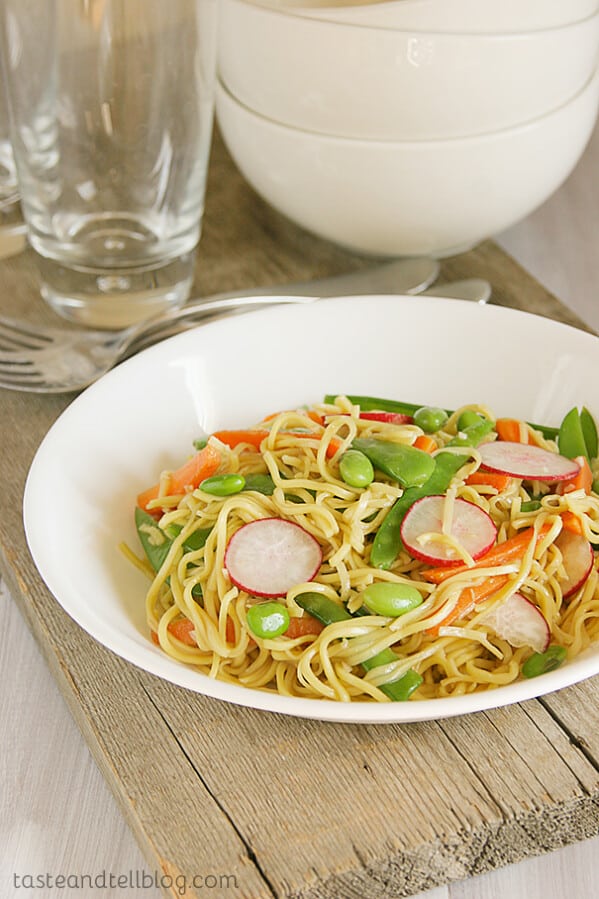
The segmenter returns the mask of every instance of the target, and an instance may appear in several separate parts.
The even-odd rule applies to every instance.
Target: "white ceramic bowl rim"
[[[436,40],[444,40],[453,41],[465,38],[499,41],[525,39],[529,37],[547,34],[556,34],[564,31],[580,29],[587,27],[599,18],[599,9],[594,13],[582,19],[556,26],[528,31],[482,31],[438,32],[429,29],[415,28],[404,29],[374,25],[335,19],[328,19],[320,15],[316,16],[309,15],[309,10],[316,10],[327,9],[327,7],[306,7],[294,6],[287,9],[269,5],[266,0],[233,0],[248,6],[253,7],[283,18],[295,18],[313,23],[315,28],[320,25],[333,26],[376,32],[381,31],[409,35],[425,35]],[[341,6],[331,7],[331,9],[340,10]],[[297,9],[305,10],[305,14]]]
[[[356,147],[390,146],[413,147],[448,144],[453,147],[498,139],[510,135],[516,135],[536,126],[560,114],[564,110],[580,101],[587,92],[591,91],[599,79],[599,65],[583,87],[572,97],[552,110],[508,128],[464,136],[410,140],[400,140],[373,138],[357,138],[319,132],[293,126],[263,115],[240,101],[220,78],[217,81],[217,95],[219,91],[234,105],[256,119],[284,132],[293,133],[329,143],[346,143]]]

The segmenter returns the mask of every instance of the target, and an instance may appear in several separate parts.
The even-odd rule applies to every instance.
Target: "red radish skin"
[[[538,608],[520,593],[514,593],[482,619],[489,626],[503,639],[515,647],[530,647],[536,652],[544,652],[550,644],[550,630],[546,620]]]
[[[550,452],[534,445],[503,441],[484,443],[478,448],[481,456],[481,468],[490,471],[524,479],[541,481],[553,483],[575,477],[579,473],[580,467],[577,462],[555,453]]]
[[[413,419],[411,416],[401,413],[377,411],[372,412],[360,412],[359,417],[362,420],[367,420],[398,425],[409,424],[413,423]]]
[[[224,562],[231,581],[242,590],[255,596],[268,597],[283,597],[290,589],[298,584],[311,581],[318,572],[322,561],[322,552],[318,541],[301,526],[293,522],[278,518],[268,518],[257,520],[244,525],[232,535],[226,548]]]
[[[400,532],[402,541],[405,547],[412,556],[422,561],[440,566],[454,564],[462,559],[458,558],[450,547],[436,542],[420,544],[418,537],[428,533],[442,533],[442,524],[445,495],[432,495],[421,498],[412,505],[403,519]],[[457,498],[454,503],[452,524],[450,535],[476,560],[490,549],[497,537],[497,530],[489,515],[473,503]]]
[[[567,576],[559,580],[564,600],[569,598],[581,588],[587,579],[592,569],[594,561],[594,554],[591,544],[582,536],[565,530],[560,533],[555,543],[563,555],[563,565]]]

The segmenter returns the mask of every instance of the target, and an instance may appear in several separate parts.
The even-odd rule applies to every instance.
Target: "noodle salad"
[[[369,397],[330,395],[321,403],[271,415],[249,429],[218,431],[196,445],[197,452],[178,470],[162,472],[158,483],[138,495],[134,518],[144,558],[122,544],[123,552],[150,577],[145,610],[151,638],[169,656],[215,678],[292,697],[381,702],[448,697],[487,690],[550,671],[581,653],[599,636],[599,469],[596,425],[587,409],[572,409],[557,429],[496,416],[483,405],[468,405],[454,411]]]

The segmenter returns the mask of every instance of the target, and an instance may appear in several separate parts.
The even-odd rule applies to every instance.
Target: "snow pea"
[[[410,445],[405,445],[374,438],[356,438],[352,443],[352,448],[360,451],[369,459],[373,466],[395,480],[404,488],[420,486],[426,482],[434,470],[435,463],[431,455]]]
[[[146,556],[152,567],[156,572],[160,569],[176,537],[181,530],[181,526],[173,524],[163,531],[159,527],[155,519],[143,509],[136,507],[135,512],[135,523],[139,539]],[[203,548],[211,529],[196,529],[184,542],[183,546],[188,552]]]
[[[326,626],[340,621],[349,620],[354,617],[341,605],[317,592],[306,592],[294,598],[298,605]],[[410,668],[403,676],[396,681],[380,685],[379,689],[393,701],[406,701],[422,682],[422,676]],[[367,671],[379,666],[389,664],[398,661],[400,657],[390,648],[381,651],[371,658],[361,663],[362,668]]]
[[[590,463],[597,456],[598,446],[597,429],[593,418],[586,406],[580,411],[575,406],[565,416],[560,426],[557,440],[559,452],[568,458],[574,458],[578,456],[585,456]]]
[[[567,653],[566,649],[559,645],[552,645],[545,652],[532,654],[525,662],[522,667],[522,673],[524,677],[531,678],[547,673],[556,669],[565,661]]]
[[[468,461],[468,457],[458,454],[440,452],[435,458],[435,466],[431,475],[424,485],[407,489],[396,501],[387,514],[377,532],[371,549],[370,562],[374,567],[385,569],[390,568],[397,556],[401,548],[400,526],[404,516],[413,503],[425,496],[445,493],[453,478],[464,464]]]
[[[475,446],[494,429],[494,422],[479,416],[478,421],[474,422],[459,430],[455,437],[448,442],[447,446]]]
[[[275,486],[273,479],[269,474],[256,473],[254,474],[246,474],[244,492],[249,491],[257,492],[270,497],[274,492]]]

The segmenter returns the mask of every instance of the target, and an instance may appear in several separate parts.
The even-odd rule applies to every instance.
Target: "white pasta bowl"
[[[560,27],[587,18],[599,9],[599,0],[488,0],[391,0],[252,0],[257,4],[295,14],[341,22],[377,27],[427,31],[434,25],[434,30],[450,33],[481,33],[534,31]]]
[[[263,116],[294,127],[333,135],[390,140],[412,140],[460,137],[507,128],[546,113],[572,98],[587,82],[596,67],[599,51],[599,13],[574,24],[542,31],[514,34],[449,34],[427,28],[424,32],[375,28],[292,15],[242,0],[222,0],[219,45],[219,78],[239,101]]]
[[[599,73],[595,75],[574,99],[551,113],[517,127],[471,138],[422,142],[403,142],[360,140],[328,136],[291,128],[261,116],[236,100],[221,84],[217,89],[217,117],[224,141],[242,174],[261,197],[284,215],[309,231],[355,251],[376,255],[450,255],[472,246],[520,221],[548,198],[570,174],[586,146],[596,120],[599,95]]]
[[[469,402],[485,403],[497,416],[511,416],[555,426],[572,406],[585,406],[598,418],[599,340],[594,336],[543,318],[497,307],[429,297],[368,296],[328,299],[308,304],[280,306],[212,321],[161,343],[119,365],[73,401],[43,439],[28,476],[24,504],[25,531],[34,562],[53,595],[67,613],[96,640],[131,663],[173,684],[220,700],[284,714],[358,723],[424,720],[468,713],[529,699],[599,673],[599,642],[553,672],[486,691],[446,698],[404,702],[341,702],[286,696],[211,678],[163,653],[151,640],[144,602],[149,580],[118,550],[121,540],[138,552],[133,510],[138,492],[154,482],[160,470],[176,467],[192,450],[192,440],[221,428],[250,426],[270,411],[321,401],[326,393],[357,393],[453,408]],[[531,364],[531,347],[551,365]],[[98,421],[110,421],[110,427],[97,427]]]

